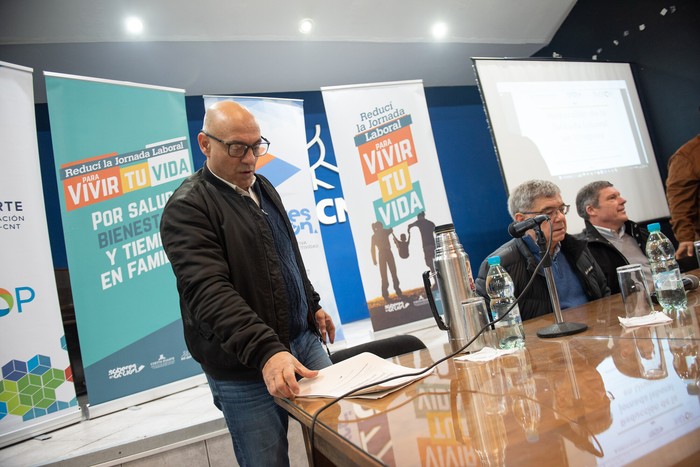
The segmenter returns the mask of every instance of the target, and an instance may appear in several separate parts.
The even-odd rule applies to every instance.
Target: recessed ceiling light
[[[128,17],[125,21],[126,30],[131,34],[136,35],[142,33],[144,27],[143,23],[141,19],[137,17]]]
[[[446,37],[448,30],[447,24],[443,22],[438,22],[433,25],[432,29],[432,33],[434,37],[434,38],[439,39]]]
[[[314,24],[312,19],[308,18],[303,18],[299,23],[299,27],[298,25],[299,32],[300,32],[304,34],[308,34],[312,31],[313,27]]]

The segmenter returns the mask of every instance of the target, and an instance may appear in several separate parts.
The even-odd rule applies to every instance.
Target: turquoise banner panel
[[[183,92],[179,90],[47,73],[46,80],[49,114],[67,256],[89,401],[92,406],[198,374],[202,370],[188,355],[181,329],[178,296],[173,273],[161,243],[159,225],[162,209],[172,193],[193,170]]]

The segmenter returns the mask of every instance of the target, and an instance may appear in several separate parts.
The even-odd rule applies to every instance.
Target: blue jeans
[[[232,437],[235,455],[241,467],[252,466],[289,466],[287,433],[288,423],[288,413],[275,403],[273,397],[268,393],[264,380],[244,381],[235,381],[217,380],[207,375],[208,382],[212,392],[215,406],[223,412],[226,423]],[[291,342],[291,353],[305,366],[310,369],[320,369],[331,365],[331,361],[319,339],[313,332],[307,330]]]

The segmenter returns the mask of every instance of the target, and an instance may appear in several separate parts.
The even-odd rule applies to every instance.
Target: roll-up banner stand
[[[163,207],[172,193],[193,170],[183,90],[46,72],[48,105],[66,248],[89,401],[89,417],[95,417],[197,385],[205,381],[201,369],[188,352],[184,341],[175,278],[160,239],[159,224]]]
[[[293,226],[309,279],[320,296],[323,309],[331,316],[336,327],[336,340],[343,340],[343,334],[327,263],[315,203],[306,139],[303,104],[302,100],[252,97],[226,96],[204,96],[205,109],[220,100],[233,100],[244,106],[253,113],[261,128],[261,134],[272,142],[268,154],[259,158],[255,171],[267,177],[279,192],[290,220]]]
[[[346,202],[366,299],[373,328],[377,331],[432,317],[422,282],[422,272],[433,269],[434,243],[433,226],[452,222],[434,142],[422,81],[410,81],[327,87],[321,89]]]
[[[2,373],[0,379],[0,448],[7,445],[80,421],[82,416],[77,400],[62,322],[60,307],[51,254],[41,178],[35,120],[32,69],[0,61],[0,261],[0,364]]]

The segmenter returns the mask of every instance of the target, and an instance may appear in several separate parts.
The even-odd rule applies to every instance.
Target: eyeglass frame
[[[538,215],[542,214],[547,215],[551,220],[555,215],[555,210],[565,216],[570,211],[570,205],[566,204],[562,204],[561,206],[554,208],[550,208],[545,210],[534,212],[536,211],[529,211],[521,212],[521,214],[530,215]]]
[[[213,139],[223,144],[227,147],[227,155],[233,158],[240,159],[244,158],[247,154],[250,149],[253,155],[257,158],[265,155],[269,151],[270,141],[261,135],[259,139],[263,140],[251,145],[249,145],[239,141],[235,141],[227,142],[219,138],[214,136],[203,130],[201,130],[201,133],[208,137]],[[230,154],[230,147],[235,144],[246,147],[241,156],[235,156]],[[257,155],[254,148],[263,146],[261,145],[266,145],[265,153]]]

